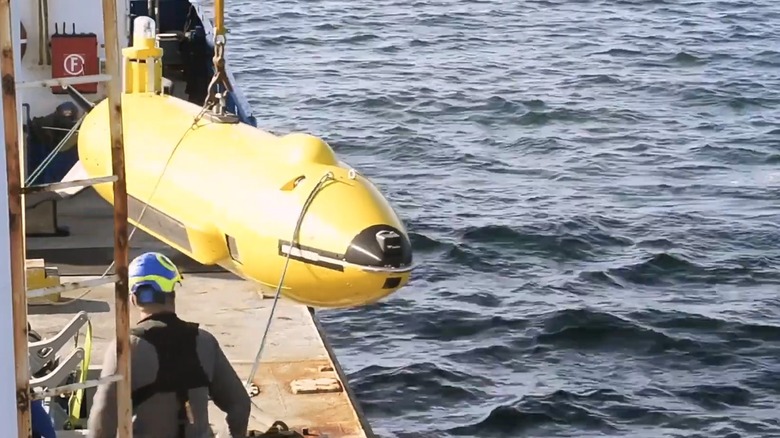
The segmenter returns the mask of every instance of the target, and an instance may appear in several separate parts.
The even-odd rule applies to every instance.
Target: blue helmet
[[[147,252],[133,259],[128,268],[129,291],[136,296],[136,300],[140,304],[163,303],[165,298],[165,294],[173,293],[176,284],[181,282],[183,278],[174,264],[169,258],[159,252]]]

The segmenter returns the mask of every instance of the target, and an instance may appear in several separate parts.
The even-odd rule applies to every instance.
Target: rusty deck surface
[[[261,392],[252,398],[253,405],[250,429],[265,431],[274,420],[281,420],[297,430],[307,428],[310,433],[332,437],[369,437],[374,436],[350,392],[345,378],[315,317],[308,307],[280,299],[276,309],[258,372],[254,380]],[[270,313],[273,299],[260,296],[251,283],[224,272],[208,272],[179,254],[176,262],[184,266],[184,281],[177,294],[177,311],[183,319],[200,323],[202,327],[214,334],[242,380],[248,376]],[[60,207],[62,224],[70,227],[73,235],[67,238],[28,238],[28,256],[45,258],[46,264],[60,267],[63,283],[93,278],[95,273],[102,272],[111,260],[111,209],[95,196],[80,196],[67,201]],[[30,305],[29,318],[32,327],[45,337],[55,334],[80,310],[88,311],[93,327],[92,365],[100,365],[107,344],[114,336],[113,284],[95,288],[83,298],[66,305]],[[132,254],[152,249],[176,255],[175,251],[140,232],[131,242]],[[224,415],[212,405],[210,418],[216,430],[225,436]],[[64,294],[62,300],[83,295],[83,289]],[[138,320],[134,308],[131,321]],[[67,258],[69,248],[75,254]],[[99,263],[86,263],[93,258]]]

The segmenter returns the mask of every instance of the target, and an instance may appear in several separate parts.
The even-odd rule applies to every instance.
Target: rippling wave
[[[419,266],[410,285],[397,295],[365,308],[320,313],[355,390],[377,432],[383,436],[494,436],[759,437],[780,436],[780,323],[780,270],[780,50],[780,3],[767,0],[580,0],[443,0],[371,2],[269,0],[261,2],[229,1],[229,60],[263,127],[277,133],[303,130],[323,136],[343,158],[373,179],[389,197],[407,224]]]

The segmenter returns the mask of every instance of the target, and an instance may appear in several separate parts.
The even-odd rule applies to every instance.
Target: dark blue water
[[[780,206],[780,2],[773,0],[688,1],[462,0],[435,1],[229,0],[229,58],[263,128],[279,133],[300,129],[325,137],[341,156],[379,184],[408,224],[420,266],[409,286],[380,304],[355,310],[321,313],[356,393],[381,436],[760,437],[780,436]]]

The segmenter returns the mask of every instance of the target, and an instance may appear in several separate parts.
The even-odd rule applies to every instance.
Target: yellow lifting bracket
[[[224,58],[226,39],[225,35],[226,31],[224,23],[224,0],[215,0],[214,5],[214,55],[213,59],[214,67],[214,75],[208,87],[208,94],[204,105],[206,109],[219,116],[225,116],[224,110],[226,94],[233,91],[232,86],[227,77],[225,69],[225,58]],[[219,93],[217,91],[220,84],[225,88],[225,92]]]

